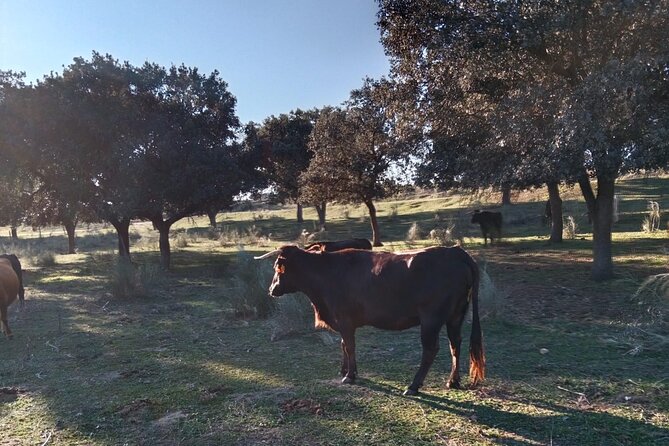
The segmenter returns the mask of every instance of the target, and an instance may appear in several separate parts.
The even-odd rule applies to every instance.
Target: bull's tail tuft
[[[483,344],[483,340],[478,311],[478,299],[480,278],[480,274],[476,262],[472,260],[473,265],[472,270],[474,278],[471,291],[472,311],[472,329],[470,341],[470,369],[469,371],[471,386],[477,386],[485,377],[485,356]]]

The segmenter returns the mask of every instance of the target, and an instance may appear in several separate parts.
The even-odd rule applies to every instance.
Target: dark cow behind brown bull
[[[473,307],[473,318],[470,348],[470,375],[472,386],[484,379],[485,361],[478,311],[479,270],[475,261],[460,247],[435,247],[404,253],[378,252],[352,249],[335,252],[319,252],[307,251],[294,246],[284,246],[255,259],[269,258],[276,255],[275,272],[270,288],[270,295],[277,297],[287,293],[302,292],[309,297],[315,312],[316,326],[335,330],[341,334],[343,383],[353,383],[357,375],[357,363],[355,353],[355,332],[358,327],[367,325],[389,330],[401,330],[420,325],[423,351],[420,368],[405,393],[411,395],[417,394],[439,350],[439,335],[442,325],[446,325],[452,359],[448,387],[456,388],[460,386],[459,365],[461,334],[461,327],[471,299]]]
[[[304,249],[308,251],[323,252],[333,252],[345,249],[357,249],[372,250],[372,244],[368,239],[360,238],[354,238],[356,239],[351,239],[335,241],[323,241],[315,242],[306,246]]]
[[[0,258],[0,327],[5,336],[11,339],[12,335],[11,329],[9,327],[7,318],[8,312],[8,308],[19,295],[19,289],[20,285],[18,276],[15,271],[11,262],[8,258],[2,257],[4,258]]]
[[[500,212],[475,210],[472,216],[471,223],[478,223],[480,226],[484,240],[484,245],[487,245],[487,239],[489,238],[492,245],[494,239],[498,239],[501,237],[502,229],[502,215]]]
[[[23,307],[25,298],[25,292],[23,284],[22,266],[17,256],[13,254],[0,254],[0,259],[4,258],[10,261],[11,265],[17,276],[19,281],[19,289],[18,294],[19,300],[21,307]]]

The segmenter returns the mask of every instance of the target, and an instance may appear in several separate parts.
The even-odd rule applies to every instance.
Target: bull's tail
[[[469,372],[471,385],[475,386],[481,382],[485,376],[485,356],[483,342],[482,332],[479,319],[478,305],[478,301],[480,277],[478,266],[472,258],[472,264],[473,283],[470,292],[472,304],[472,329],[470,341],[470,368]]]

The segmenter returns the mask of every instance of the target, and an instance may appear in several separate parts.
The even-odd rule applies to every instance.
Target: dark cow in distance
[[[20,306],[23,307],[25,298],[25,292],[23,284],[22,266],[17,256],[13,254],[0,254],[0,259],[6,259],[10,261],[11,265],[17,276],[19,281],[19,289],[18,294]]]
[[[367,325],[389,330],[401,330],[420,325],[422,349],[421,366],[404,394],[411,395],[417,394],[439,350],[439,331],[446,325],[452,359],[450,376],[446,385],[450,388],[460,387],[459,364],[461,337],[461,327],[471,299],[473,307],[473,319],[470,347],[470,375],[472,386],[484,379],[485,359],[478,310],[479,271],[476,263],[469,254],[459,247],[433,247],[406,253],[377,252],[364,250],[345,250],[331,253],[306,251],[289,244],[255,259],[262,259],[277,255],[274,275],[269,291],[271,296],[277,297],[287,293],[304,292],[314,306],[316,327],[332,329],[341,334],[342,361],[341,372],[344,383],[353,383],[358,372],[355,351],[355,332],[358,327]]]
[[[321,252],[333,252],[345,249],[357,249],[372,250],[372,244],[368,239],[360,238],[354,238],[356,239],[351,239],[336,241],[323,241],[315,242],[306,246],[304,249],[308,251]]]
[[[500,212],[475,210],[472,216],[471,223],[478,223],[480,226],[484,240],[484,245],[487,245],[487,239],[490,238],[491,245],[495,239],[499,239],[501,237],[502,227],[502,215]]]
[[[7,338],[12,339],[12,333],[9,327],[7,318],[8,312],[8,308],[18,296],[19,292],[19,279],[10,260],[6,258],[0,258],[0,328]]]

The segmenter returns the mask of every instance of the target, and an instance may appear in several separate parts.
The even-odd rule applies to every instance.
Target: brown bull
[[[411,395],[417,394],[439,350],[439,331],[446,325],[452,359],[452,365],[447,387],[454,388],[460,387],[459,362],[462,324],[471,299],[473,307],[473,321],[470,346],[470,378],[473,386],[484,378],[485,360],[478,311],[479,270],[476,263],[461,247],[434,247],[408,253],[375,252],[363,250],[347,250],[331,253],[319,253],[306,251],[294,246],[284,246],[279,249],[256,258],[261,259],[276,255],[275,272],[269,291],[271,295],[277,297],[287,293],[302,292],[306,294],[314,306],[316,326],[335,330],[341,334],[343,355],[341,371],[344,383],[353,383],[357,374],[355,350],[355,332],[358,327],[367,325],[390,330],[401,330],[420,325],[423,351],[420,368],[405,393]]]
[[[12,339],[12,333],[7,320],[8,308],[18,296],[20,284],[11,262],[5,258],[0,258],[0,327],[2,331],[8,338]]]
[[[0,254],[0,259],[4,258],[9,260],[19,280],[19,294],[18,294],[20,306],[22,307],[24,306],[25,294],[23,283],[22,266],[17,256],[13,254]]]

